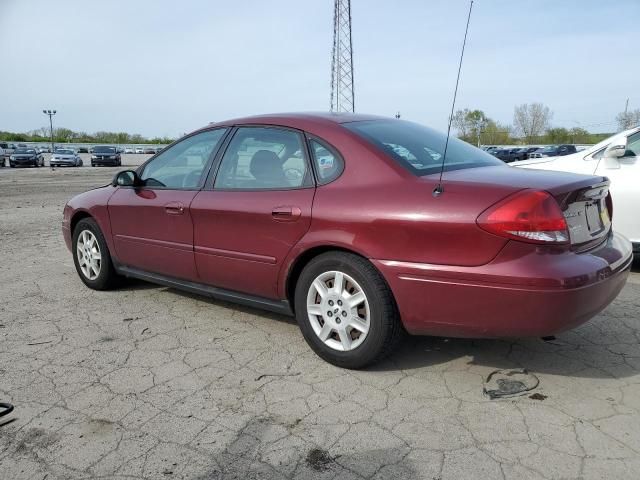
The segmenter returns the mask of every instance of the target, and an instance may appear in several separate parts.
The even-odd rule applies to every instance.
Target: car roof
[[[336,112],[294,112],[292,113],[279,113],[250,116],[237,118],[219,122],[214,122],[198,130],[202,130],[219,126],[228,126],[250,124],[255,124],[276,125],[295,128],[300,128],[319,127],[359,121],[390,119],[387,117],[374,115]]]

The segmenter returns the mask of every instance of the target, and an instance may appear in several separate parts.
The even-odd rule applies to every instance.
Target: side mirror
[[[626,151],[627,147],[627,141],[626,137],[615,140],[605,149],[604,156],[611,158],[618,158],[623,157]]]
[[[627,141],[626,136],[615,140],[606,148],[603,154],[604,159],[605,163],[605,168],[612,169],[616,169],[620,168],[619,158],[623,157],[626,152],[627,146]]]
[[[137,174],[137,172],[133,170],[126,170],[117,173],[114,177],[112,182],[112,186],[117,187],[117,186],[126,187],[133,187],[141,185],[141,181]]]

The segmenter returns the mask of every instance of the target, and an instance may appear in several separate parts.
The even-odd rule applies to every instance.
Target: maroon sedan
[[[363,115],[289,114],[245,118],[207,126],[178,140],[137,169],[118,173],[111,184],[73,197],[64,209],[63,232],[81,280],[92,289],[111,289],[120,277],[131,277],[296,316],[305,339],[316,353],[333,364],[349,368],[364,367],[390,352],[402,333],[467,337],[544,336],[575,327],[594,316],[611,302],[624,286],[632,260],[631,243],[611,230],[611,204],[607,178],[554,172],[516,169],[457,139],[449,139],[441,189],[438,182],[445,148],[445,136],[426,127],[404,121]]]

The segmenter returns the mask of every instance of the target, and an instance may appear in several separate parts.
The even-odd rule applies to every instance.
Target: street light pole
[[[43,110],[43,113],[49,116],[50,122],[50,127],[51,147],[51,151],[53,154],[54,148],[53,130],[52,121],[52,116],[56,114],[56,110]]]

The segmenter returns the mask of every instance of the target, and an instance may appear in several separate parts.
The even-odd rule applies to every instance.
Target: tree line
[[[568,129],[563,127],[553,127],[551,123],[553,112],[546,106],[541,103],[521,104],[514,108],[513,124],[509,125],[500,123],[490,118],[481,110],[475,110],[465,109],[456,111],[451,121],[457,132],[459,138],[475,145],[543,144],[594,144],[612,135],[612,133],[592,133],[581,127],[576,127]],[[616,122],[619,130],[625,130],[640,124],[640,109],[630,111],[626,110],[616,116]]]
[[[139,134],[131,134],[124,132],[113,132],[101,131],[93,133],[81,132],[76,132],[67,128],[53,128],[53,141],[56,143],[95,143],[118,144],[168,144],[175,140],[167,137],[155,137],[151,138],[145,137]],[[24,133],[17,133],[4,131],[0,131],[0,140],[4,141],[21,142],[51,142],[51,133],[49,127],[43,127]]]

